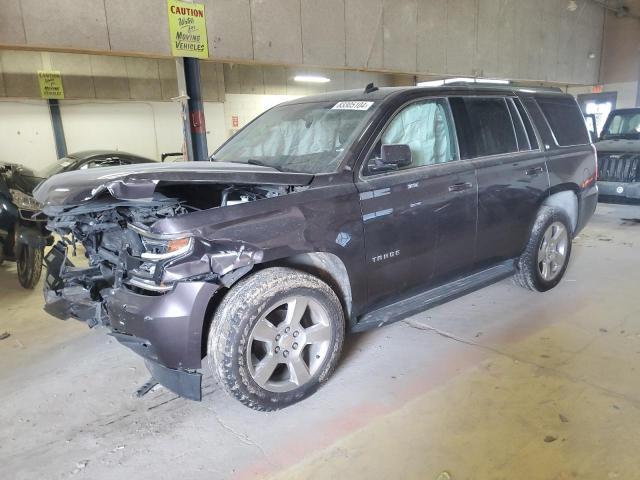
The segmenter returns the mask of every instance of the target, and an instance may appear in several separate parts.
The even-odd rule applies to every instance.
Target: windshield
[[[68,157],[64,157],[44,166],[38,168],[35,172],[39,178],[48,178],[53,175],[66,171],[72,166],[75,161],[75,159]]]
[[[613,138],[618,137],[623,138],[640,139],[640,111],[631,111],[627,112],[613,113],[602,133],[602,138]]]
[[[345,152],[355,140],[374,110],[374,102],[364,101],[344,101],[340,102],[317,102],[277,106],[263,114],[232,138],[212,156],[213,161],[246,163],[267,166],[283,171],[310,173],[328,173],[336,170]]]

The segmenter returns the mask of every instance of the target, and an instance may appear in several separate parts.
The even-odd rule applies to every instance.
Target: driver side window
[[[372,152],[368,161],[367,175],[383,171],[402,170],[412,168],[448,162],[458,159],[455,143],[455,136],[447,102],[443,99],[431,99],[413,103],[403,108],[391,121],[385,129]],[[411,153],[411,162],[400,165],[391,165],[383,160],[382,145],[407,145]]]

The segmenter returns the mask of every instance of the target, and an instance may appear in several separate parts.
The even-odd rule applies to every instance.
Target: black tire
[[[291,268],[276,267],[259,271],[238,282],[226,295],[217,309],[209,332],[207,353],[209,366],[227,393],[252,409],[263,411],[278,410],[304,399],[316,391],[330,376],[335,368],[340,356],[344,338],[345,326],[343,309],[335,293],[326,283],[314,276]],[[254,348],[251,339],[255,325],[273,312],[279,312],[273,308],[283,305],[284,300],[293,296],[307,298],[313,305],[321,307],[326,312],[327,338],[323,357],[318,356],[312,373],[308,363],[309,380],[290,391],[277,392],[264,388],[255,381],[248,364],[253,351],[247,353],[247,348]],[[298,352],[300,359],[307,346],[303,345]],[[269,353],[275,357],[278,350],[269,348]],[[277,368],[281,366],[290,372],[288,364],[282,363]],[[307,335],[296,332],[301,338]],[[275,328],[285,328],[276,323]],[[278,355],[284,355],[284,348]],[[294,333],[286,334],[287,338]],[[288,361],[294,361],[291,356]]]
[[[540,210],[534,224],[525,250],[516,263],[516,272],[514,276],[515,283],[522,287],[533,291],[544,292],[549,290],[557,285],[563,277],[569,262],[571,251],[571,243],[573,235],[571,222],[567,214],[562,210],[544,205]],[[566,230],[568,238],[566,244],[564,259],[562,264],[556,271],[552,279],[545,279],[542,273],[538,255],[543,245],[545,232],[556,222],[561,223]]]
[[[17,265],[18,277],[20,285],[27,289],[32,289],[38,284],[41,274],[43,263],[44,248],[33,248],[29,246],[21,244],[17,250]]]

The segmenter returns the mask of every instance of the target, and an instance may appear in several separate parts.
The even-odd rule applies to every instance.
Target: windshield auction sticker
[[[64,92],[61,75],[60,71],[40,71],[37,72],[41,98],[48,99],[64,99]]]
[[[172,55],[178,57],[208,58],[208,44],[205,15],[204,12],[204,5],[195,3],[188,3],[175,0],[168,0],[168,13]]]
[[[342,101],[335,104],[332,108],[334,110],[368,110],[372,106],[374,102],[368,101]]]

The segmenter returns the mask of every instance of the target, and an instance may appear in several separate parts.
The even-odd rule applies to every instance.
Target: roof
[[[326,93],[303,97],[282,103],[283,105],[290,104],[297,104],[317,102],[358,101],[377,101],[384,100],[392,96],[399,95],[406,92],[416,92],[433,93],[446,95],[465,94],[471,94],[477,92],[499,94],[529,94],[534,93],[555,94],[568,95],[556,88],[524,87],[514,86],[465,84],[450,84],[442,86],[430,87],[409,86],[395,87],[381,87],[370,93],[365,93],[364,88],[358,89],[335,91]]]

